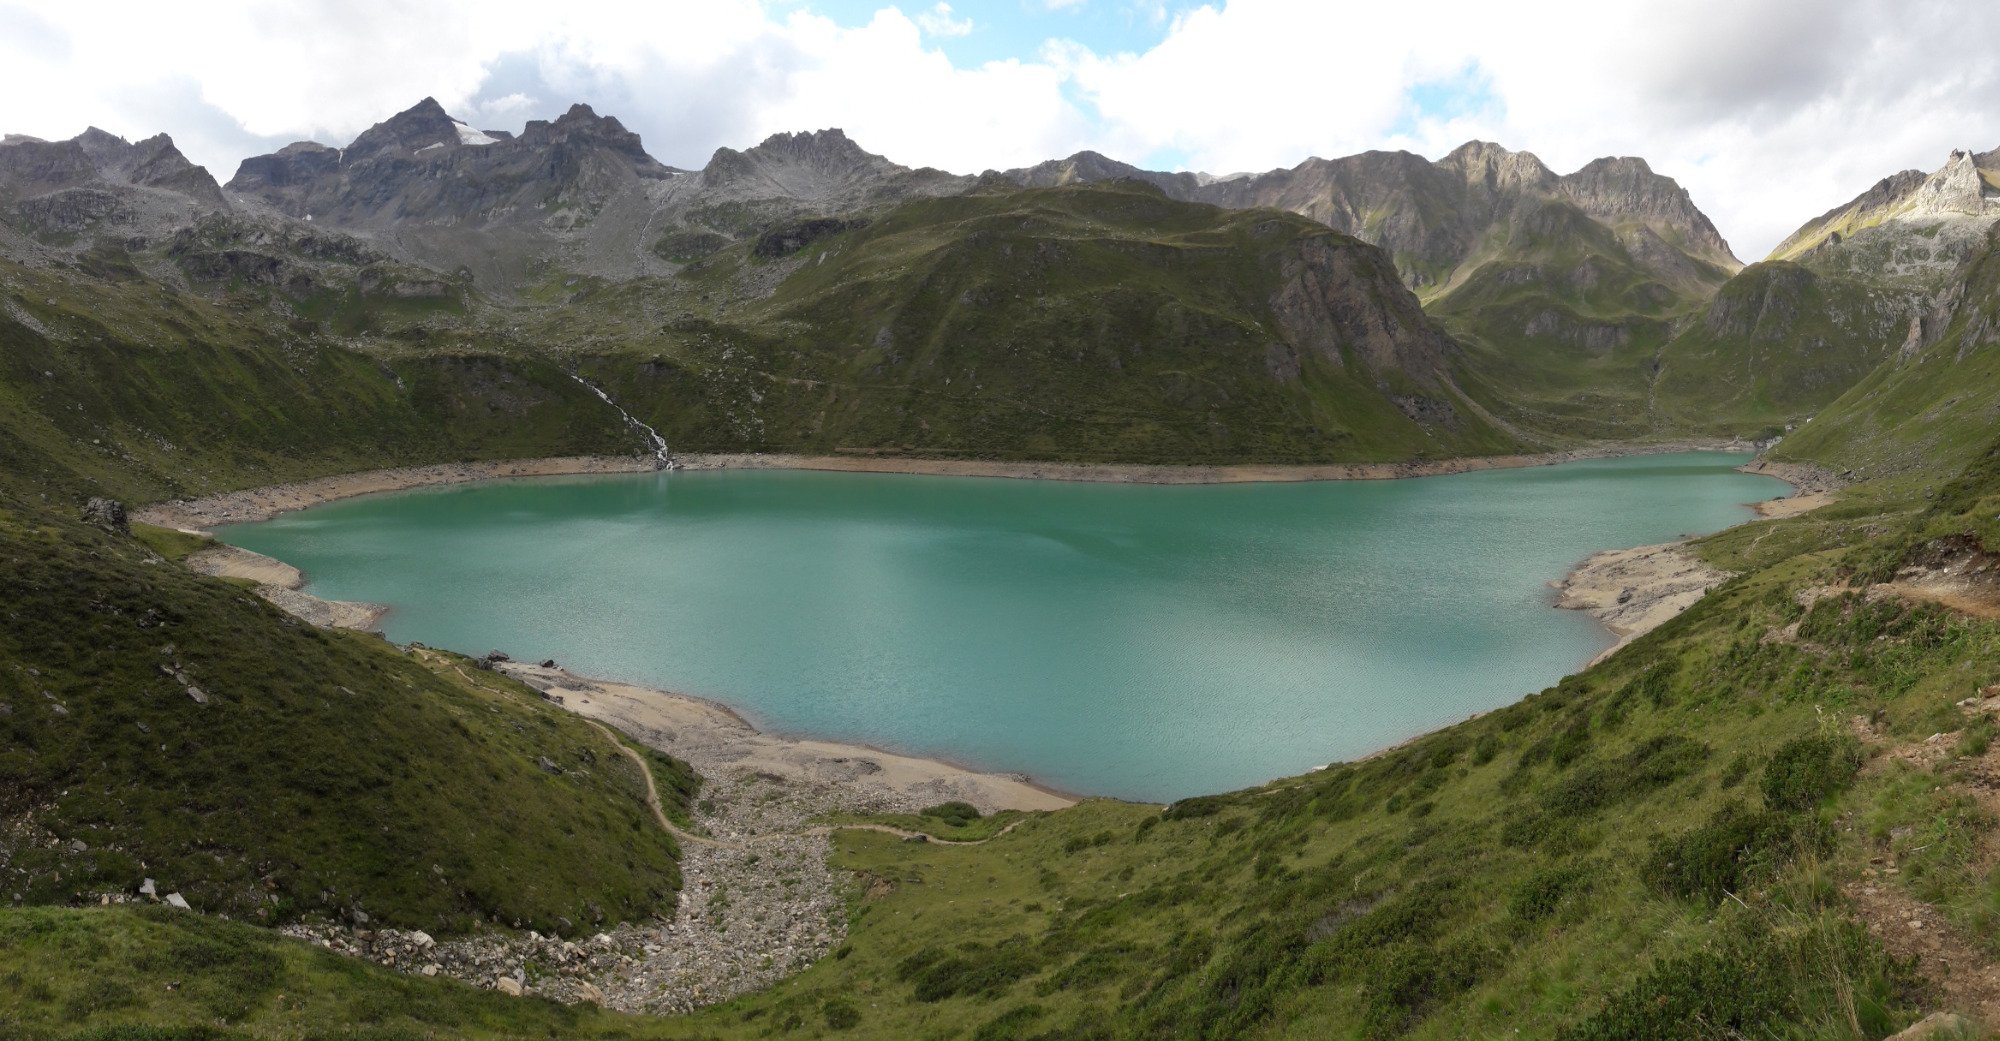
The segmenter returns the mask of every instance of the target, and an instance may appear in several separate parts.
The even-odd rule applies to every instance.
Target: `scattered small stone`
[[[548,773],[555,775],[559,775],[563,772],[560,766],[545,756],[538,756],[536,761],[539,768]]]
[[[68,845],[68,851],[74,854],[78,854],[86,852],[89,847],[82,839],[72,839]]]

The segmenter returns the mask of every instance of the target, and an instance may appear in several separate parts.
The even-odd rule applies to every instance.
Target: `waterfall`
[[[639,420],[617,403],[602,389],[575,373],[571,373],[572,378],[618,412],[628,425],[643,431],[653,448],[656,470],[670,470],[675,468],[667,443],[655,428]]]

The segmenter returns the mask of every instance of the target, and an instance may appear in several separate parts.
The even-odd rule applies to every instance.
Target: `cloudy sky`
[[[1561,173],[1602,154],[1640,155],[1687,186],[1745,260],[1758,258],[1794,227],[1900,168],[1937,168],[1950,148],[2000,145],[2000,5],[1984,0],[1433,0],[1418,6],[1342,0],[958,0],[954,3],[871,0],[464,0],[209,0],[193,5],[115,0],[0,0],[0,130],[66,138],[93,124],[134,139],[163,130],[224,180],[240,159],[305,137],[337,144],[428,94],[478,127],[514,130],[580,100],[624,120],[663,162],[698,168],[718,145],[745,147],[774,132],[840,126],[864,146],[901,162],[967,172],[1021,165],[1090,148],[1144,165],[1226,172],[1289,166],[1308,156],[1402,147],[1434,158],[1473,137],[1535,152]]]

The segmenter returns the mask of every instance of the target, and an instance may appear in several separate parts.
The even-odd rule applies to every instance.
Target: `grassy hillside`
[[[650,914],[671,901],[679,880],[674,843],[651,822],[640,775],[599,732],[516,684],[471,684],[458,664],[429,665],[373,636],[317,629],[282,615],[238,585],[198,576],[165,560],[135,537],[109,534],[0,497],[0,823],[0,889],[15,903],[96,903],[102,895],[133,896],[147,877],[201,911],[270,924],[312,914],[451,932],[495,922],[569,931]],[[160,537],[163,550],[185,552],[187,539]]]
[[[1516,426],[1552,438],[1626,439],[1686,431],[1653,412],[1648,391],[1654,358],[1669,336],[1673,320],[1694,310],[1727,276],[1727,272],[1690,263],[1684,277],[1670,283],[1648,269],[1612,228],[1593,220],[1568,203],[1552,200],[1495,231],[1454,281],[1426,294],[1426,307],[1472,348],[1464,367],[1483,404]]]
[[[906,203],[871,223],[825,234],[778,258],[739,245],[718,253],[680,278],[666,307],[650,288],[612,287],[586,295],[566,314],[666,312],[661,332],[602,352],[582,347],[582,368],[681,448],[1169,462],[1394,460],[1507,451],[1517,444],[1466,405],[1450,381],[1451,345],[1436,334],[1382,252],[1294,215],[1175,203],[1148,186],[1119,183],[987,193]]]
[[[1925,318],[1919,340],[1895,352],[1776,450],[1778,457],[1841,466],[1869,476],[1902,473],[1948,476],[1983,452],[2000,408],[2000,226],[1987,235],[1987,247],[1962,266],[1952,286]]]
[[[848,946],[792,981],[682,1020],[630,1021],[524,1002],[503,1005],[451,985],[325,962],[296,946],[258,957],[296,997],[281,1000],[269,973],[226,1016],[249,1036],[602,1037],[1241,1037],[1880,1038],[1931,1008],[1969,1008],[1982,992],[1911,957],[1919,936],[1992,962],[1991,811],[1982,779],[2000,767],[1989,710],[1958,703],[2000,677],[2000,624],[1936,602],[1925,577],[2000,538],[2000,452],[1926,501],[1901,486],[1868,486],[1828,514],[1751,525],[1710,538],[1701,551],[1746,573],[1611,660],[1524,701],[1356,764],[1162,808],[1098,801],[1039,817],[983,846],[951,847],[856,832],[839,838],[838,865],[856,872]],[[245,970],[247,956],[192,970],[151,955],[174,944],[261,945],[259,936],[133,912],[9,911],[0,926],[24,940],[0,944],[0,1005],[44,1036],[119,1022],[208,1023],[196,1000]],[[93,1007],[90,986],[136,998]],[[160,988],[170,971],[189,994]],[[361,1022],[390,1032],[346,1035]]]
[[[36,268],[0,263],[0,482],[70,495],[108,494],[147,501],[338,472],[463,459],[632,452],[639,442],[618,416],[549,361],[497,353],[462,334],[419,323],[392,327],[401,334],[357,341],[327,335],[310,321],[289,322],[266,309],[262,297],[215,299],[165,288],[116,257],[91,270]]]
[[[1818,274],[1792,262],[1769,262],[1750,266],[1726,283],[1695,319],[1661,348],[1653,394],[1659,420],[1678,429],[1772,437],[1804,422],[1870,373],[1905,338],[1912,308],[1904,296],[1851,280]]]

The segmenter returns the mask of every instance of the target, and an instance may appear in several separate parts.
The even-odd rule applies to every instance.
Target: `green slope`
[[[1995,821],[1976,808],[1979,780],[1999,757],[1956,703],[2000,673],[2000,625],[1928,605],[1865,596],[1866,587],[1957,547],[2000,542],[2000,452],[1916,508],[1906,485],[1866,485],[1830,513],[1746,526],[1709,539],[1702,552],[1748,571],[1618,656],[1539,695],[1366,761],[1161,809],[1099,800],[1037,818],[982,847],[921,846],[870,833],[841,836],[837,864],[856,872],[848,947],[789,982],[681,1020],[637,1021],[470,995],[460,986],[316,961],[298,946],[271,955],[298,996],[280,1001],[266,975],[226,1017],[252,1037],[340,1036],[358,1020],[427,1037],[1247,1037],[1878,1038],[1951,999],[1929,967],[1894,960],[1854,914],[1863,883],[1920,903],[1933,925],[1989,946],[1994,921],[1984,852]],[[247,971],[240,959],[197,972],[150,955],[175,943],[268,944],[254,935],[132,912],[0,913],[0,928],[36,941],[0,944],[0,996],[20,1022],[53,1037],[78,1024],[210,1022],[197,1000]],[[92,1007],[89,978],[140,997]],[[1890,751],[1936,746],[1931,766]],[[188,997],[161,991],[168,974],[190,984]],[[1846,588],[1803,608],[1801,592]]]
[[[1789,261],[1753,264],[1724,285],[1694,321],[1662,347],[1652,393],[1661,421],[1677,429],[1771,437],[1802,424],[1867,375],[1906,335],[1909,305],[1900,295],[1859,282],[1820,274]]]
[[[610,287],[576,300],[566,318],[662,308],[659,292],[686,315],[666,322],[659,337],[579,350],[584,370],[684,449],[891,453],[936,456],[1166,462],[1395,460],[1508,451],[1517,444],[1466,405],[1450,379],[1454,347],[1431,327],[1382,252],[1294,215],[1176,203],[1149,186],[1115,182],[1049,189],[1005,190],[907,203],[869,224],[816,239],[786,258],[768,259],[741,245],[722,251],[667,287]],[[691,302],[729,299],[726,309]]]
[[[376,922],[449,932],[493,921],[566,931],[648,915],[671,902],[679,881],[674,843],[650,820],[640,776],[593,728],[514,683],[473,683],[451,662],[433,666],[370,635],[316,629],[281,614],[239,585],[194,575],[130,536],[107,534],[0,496],[0,813],[8,838],[0,847],[0,891],[18,903],[95,903],[103,894],[132,895],[148,876],[201,911],[266,923],[363,911]],[[169,539],[161,547],[184,552],[188,539]]]
[[[1466,379],[1489,409],[1521,428],[1554,439],[1633,439],[1688,430],[1653,411],[1647,394],[1654,358],[1669,336],[1674,321],[1693,311],[1728,275],[1724,270],[1689,262],[1684,277],[1670,281],[1648,268],[1616,232],[1565,201],[1546,200],[1491,233],[1480,254],[1463,266],[1454,281],[1426,295],[1427,309],[1473,348],[1465,362]]]
[[[1926,315],[1919,339],[1892,355],[1773,452],[1776,457],[1847,468],[1868,476],[1901,473],[1947,476],[1979,455],[1994,430],[1994,417],[2000,414],[2000,225],[1987,236],[1987,248],[1967,261],[1939,303]]]
[[[384,335],[363,340],[336,337],[254,305],[261,296],[215,299],[168,289],[128,266],[89,271],[0,264],[0,482],[74,494],[110,494],[147,501],[333,473],[408,464],[526,456],[632,452],[638,441],[618,416],[549,361],[503,353],[451,329],[381,318]]]

